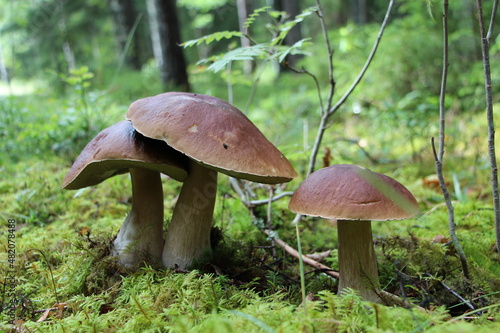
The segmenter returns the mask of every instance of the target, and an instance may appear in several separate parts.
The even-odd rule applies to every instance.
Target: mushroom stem
[[[339,283],[339,295],[347,288],[351,288],[357,290],[364,299],[374,302],[381,302],[379,281],[376,258],[372,236],[371,221],[363,220],[357,221],[337,219],[339,248],[339,270],[340,274]]]
[[[150,260],[154,262],[160,261],[161,256],[164,243],[163,236],[163,222],[164,218],[163,205],[163,195],[161,179],[159,172],[140,168],[130,168],[130,172],[132,185],[132,207],[119,231],[114,243],[114,247],[111,254],[119,257],[118,261],[125,266],[132,267],[145,260]]]
[[[177,266],[181,268],[186,268],[191,265],[193,260],[198,258],[204,253],[211,250],[210,245],[210,233],[217,189],[217,172],[207,168],[191,160],[189,167],[189,173],[188,177],[184,182],[175,207],[169,227],[167,231],[165,244],[162,257],[163,264],[167,267],[172,267]]]

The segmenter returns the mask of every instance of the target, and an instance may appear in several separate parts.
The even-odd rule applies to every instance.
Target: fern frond
[[[281,44],[284,39],[291,29],[301,22],[308,16],[316,12],[317,12],[317,8],[318,7],[314,6],[313,7],[309,7],[304,10],[292,20],[286,22],[280,26],[279,32],[278,36],[277,36],[272,40],[271,45],[277,45]]]
[[[313,43],[310,42],[311,38],[305,38],[303,39],[298,41],[291,46],[287,47],[279,47],[278,46],[277,51],[273,56],[273,58],[278,59],[276,60],[280,63],[284,61],[287,55],[292,54],[290,55],[302,54],[304,55],[309,54],[304,50]]]
[[[265,6],[260,8],[255,9],[253,13],[249,15],[245,22],[243,26],[243,28],[247,29],[248,28],[252,25],[255,20],[261,13],[266,11],[272,7],[269,6]]]
[[[181,44],[184,48],[186,48],[199,45],[203,43],[209,44],[213,42],[213,41],[217,41],[217,42],[223,39],[229,39],[235,37],[242,37],[242,33],[238,31],[220,31],[202,37],[194,40],[187,41]]]
[[[243,47],[237,48],[226,53],[216,56],[204,59],[199,61],[198,64],[214,61],[207,69],[212,71],[217,72],[225,68],[231,61],[252,60],[265,56],[267,52],[268,44],[262,43],[264,44],[259,44],[249,47]]]

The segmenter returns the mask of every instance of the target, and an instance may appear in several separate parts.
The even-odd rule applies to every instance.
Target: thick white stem
[[[191,160],[189,175],[187,179],[185,180],[173,213],[171,222],[167,231],[164,250],[162,258],[163,264],[167,267],[176,267],[185,268],[192,264],[193,260],[197,259],[206,252],[211,250],[210,245],[210,233],[217,189],[217,172],[206,168]]]
[[[340,274],[339,283],[339,294],[343,292],[346,288],[351,288],[359,291],[362,297],[368,301],[377,302],[382,302],[379,296],[380,290],[376,258],[372,236],[371,225],[371,221],[338,220],[339,260],[339,270]]]
[[[154,262],[160,262],[164,243],[163,234],[163,223],[164,219],[163,206],[163,194],[160,173],[155,171],[137,168],[131,168],[130,173],[131,177],[133,194],[132,199],[132,208],[126,218],[114,242],[113,255],[119,256],[118,262],[128,267],[135,266],[143,261]]]

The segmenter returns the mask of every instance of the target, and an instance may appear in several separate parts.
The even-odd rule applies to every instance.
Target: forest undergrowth
[[[471,277],[465,278],[448,236],[447,215],[434,173],[432,157],[418,137],[413,144],[386,143],[402,134],[397,132],[369,135],[362,128],[373,125],[368,116],[358,115],[355,124],[350,117],[342,118],[330,131],[320,155],[322,164],[354,163],[391,175],[407,186],[417,198],[422,211],[416,218],[400,221],[374,222],[374,234],[381,281],[384,290],[400,297],[408,302],[407,308],[365,302],[353,292],[341,297],[336,295],[337,281],[322,270],[305,267],[307,302],[302,302],[298,262],[263,233],[268,216],[268,205],[256,206],[250,211],[232,189],[228,177],[220,177],[212,240],[214,252],[195,263],[193,269],[185,270],[147,266],[135,272],[119,266],[110,254],[111,243],[127,212],[131,200],[130,183],[127,175],[116,176],[99,185],[76,191],[60,190],[61,181],[76,155],[85,141],[85,133],[72,132],[70,128],[48,122],[52,115],[32,112],[40,107],[36,99],[12,96],[2,101],[15,109],[10,114],[8,131],[18,140],[10,140],[2,154],[1,182],[2,201],[0,211],[3,220],[15,222],[15,260],[9,262],[6,251],[2,253],[2,327],[7,328],[7,307],[14,294],[16,325],[11,331],[41,332],[88,331],[110,332],[119,331],[229,332],[340,331],[381,331],[491,332],[498,328],[500,291],[500,263],[494,250],[493,215],[488,188],[487,162],[483,155],[483,146],[477,141],[484,129],[477,115],[451,121],[457,127],[451,130],[462,135],[449,140],[449,175],[458,224],[457,232],[470,262]],[[303,252],[308,254],[329,252],[322,263],[334,270],[337,266],[337,239],[335,221],[307,217],[299,225]],[[292,224],[294,216],[287,208],[289,196],[273,202],[270,224],[281,239],[293,246],[296,241]],[[285,142],[273,131],[281,149],[301,173],[305,167],[303,139]],[[164,177],[166,228],[181,184]],[[270,187],[248,183],[257,199],[268,199]],[[71,116],[71,108],[64,109],[67,102],[52,100],[43,108],[61,108],[65,118]],[[275,187],[273,193],[292,191],[301,183],[298,178],[289,184]],[[118,118],[126,107],[113,104],[109,119]],[[6,249],[9,231],[2,227],[1,246]],[[36,121],[41,125],[25,126]],[[468,132],[459,129],[467,124]],[[16,286],[9,292],[12,280]]]
[[[103,64],[84,65],[64,73],[45,73],[40,79],[16,80],[0,88],[0,249],[0,332],[461,332],[500,332],[500,257],[495,248],[495,227],[488,154],[482,63],[475,52],[477,45],[466,29],[455,28],[449,47],[453,57],[446,97],[444,177],[455,209],[456,233],[468,261],[469,273],[467,277],[450,236],[447,208],[440,187],[430,139],[439,135],[439,76],[442,55],[440,31],[422,3],[401,3],[383,36],[390,41],[382,44],[362,82],[329,120],[321,123],[325,97],[345,94],[364,63],[380,25],[347,25],[327,31],[318,6],[307,9],[292,21],[280,20],[281,15],[264,7],[255,11],[246,21],[255,27],[250,56],[229,39],[243,34],[223,31],[191,41],[191,45],[206,43],[204,53],[225,51],[189,66],[189,79],[193,92],[219,97],[240,108],[289,160],[300,175],[289,183],[271,186],[245,182],[237,183],[249,197],[242,199],[231,179],[222,175],[218,178],[217,197],[211,239],[213,252],[196,260],[187,270],[149,265],[136,269],[124,268],[111,254],[112,243],[132,204],[129,174],[115,176],[100,184],[73,191],[61,190],[61,182],[83,147],[101,130],[123,119],[129,105],[135,100],[163,92],[154,63],[145,63],[139,71]],[[379,304],[365,301],[352,289],[338,296],[338,244],[336,220],[304,216],[296,226],[292,223],[297,216],[287,209],[290,196],[309,173],[311,150],[319,147],[315,169],[337,164],[357,164],[397,179],[415,195],[421,211],[416,217],[399,221],[372,222],[375,248],[382,292],[392,297]],[[162,175],[165,220],[164,231],[168,227],[182,184]],[[281,44],[290,28],[303,22],[309,36],[288,49]],[[302,253],[325,266],[306,266],[302,272],[297,257],[282,244],[297,248],[299,234]],[[300,69],[277,68],[286,56],[304,50]],[[499,43],[491,43],[493,84],[498,87]],[[251,59],[258,65],[251,76],[246,75],[237,61]],[[321,30],[336,43],[329,56],[326,50]],[[315,146],[315,130],[325,125],[321,145]],[[456,12],[455,24],[459,24],[469,9]],[[207,69],[216,66],[220,71],[216,73]],[[498,96],[492,108],[498,111]],[[327,63],[334,54],[335,63]]]

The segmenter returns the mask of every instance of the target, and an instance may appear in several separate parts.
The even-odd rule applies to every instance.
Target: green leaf
[[[278,57],[278,62],[283,62],[287,55],[292,54],[307,54],[307,53],[304,49],[309,46],[313,44],[310,42],[311,38],[305,38],[303,39],[298,41],[291,46],[290,47],[286,47],[282,50],[277,52],[274,57]]]
[[[314,6],[308,8],[304,10],[292,20],[286,22],[280,26],[279,31],[280,31],[277,37],[276,37],[272,40],[271,45],[278,45],[282,43],[289,31],[299,23],[303,21],[306,17],[316,12],[317,12],[317,8],[318,7]]]
[[[198,64],[213,61],[213,62],[207,69],[212,71],[217,72],[225,68],[229,63],[233,61],[248,60],[252,60],[265,56],[267,53],[268,44],[262,43],[264,44],[259,44],[249,47],[243,47],[237,48],[226,53],[213,57],[205,59],[199,61]]]
[[[197,39],[187,41],[181,44],[184,48],[186,48],[199,45],[203,43],[209,44],[213,42],[214,41],[219,41],[223,39],[229,39],[235,37],[242,37],[242,33],[238,31],[219,31],[221,32],[216,32],[202,37]]]
[[[265,6],[254,10],[254,12],[253,13],[249,15],[247,19],[243,25],[243,28],[249,28],[253,23],[257,17],[258,16],[263,12],[264,12],[271,8],[270,6]]]

